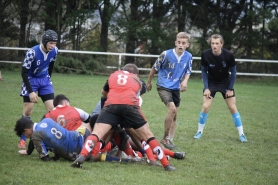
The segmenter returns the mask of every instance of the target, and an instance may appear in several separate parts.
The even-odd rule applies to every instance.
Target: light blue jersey
[[[154,67],[157,72],[158,70],[158,76],[157,85],[171,90],[180,90],[180,84],[182,81],[185,74],[189,75],[191,74],[192,66],[192,56],[190,52],[184,51],[184,52],[180,57],[175,53],[175,49],[169,49],[171,50],[164,51],[159,57],[154,64]]]
[[[27,51],[22,67],[29,69],[28,75],[29,77],[38,78],[43,78],[48,76],[48,69],[50,62],[51,62],[55,61],[57,56],[58,50],[58,48],[56,47],[49,52],[47,53],[44,52],[41,47],[41,44],[33,47]]]
[[[34,125],[33,133],[31,138],[39,154],[39,157],[42,158],[48,155],[48,150],[52,151],[58,156],[68,160],[75,160],[75,159],[80,152],[83,146],[84,140],[83,142],[83,137],[79,132],[75,131],[69,131],[64,128],[49,118],[46,118],[41,121],[42,122],[36,123]]]

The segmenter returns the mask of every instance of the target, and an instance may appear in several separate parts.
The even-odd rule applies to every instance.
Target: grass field
[[[18,138],[13,131],[16,120],[22,116],[22,99],[19,95],[21,84],[20,72],[12,72],[2,71],[3,80],[0,84],[0,116],[1,120],[0,127],[0,185],[17,184],[23,185],[36,184],[64,184],[71,185],[110,184],[153,184],[170,185],[191,184],[223,184],[227,185],[238,184],[248,185],[259,184],[278,184],[278,123],[276,119],[278,115],[278,79],[266,78],[262,80],[238,79],[235,86],[237,101],[237,106],[242,118],[245,133],[249,142],[241,144],[238,140],[238,133],[233,124],[231,116],[220,94],[217,94],[211,109],[202,140],[194,140],[193,136],[197,130],[197,122],[202,103],[202,81],[198,78],[190,79],[187,92],[181,94],[182,100],[178,117],[178,126],[174,142],[179,147],[179,151],[187,152],[187,158],[181,162],[171,158],[171,164],[178,169],[173,172],[166,172],[160,167],[153,167],[141,164],[125,164],[98,162],[92,163],[85,163],[83,169],[75,169],[70,167],[70,162],[63,160],[55,162],[41,162],[35,150],[31,156],[19,156],[17,146]],[[100,92],[108,76],[94,76],[54,74],[52,79],[56,94],[62,93],[68,96],[72,105],[91,113],[100,98]],[[162,137],[164,117],[166,113],[166,108],[160,100],[155,88],[152,91],[143,95],[144,102],[142,108],[150,124],[151,129],[159,141]],[[32,118],[37,123],[45,112],[44,104],[40,101],[35,107]],[[155,78],[152,85],[155,85]]]

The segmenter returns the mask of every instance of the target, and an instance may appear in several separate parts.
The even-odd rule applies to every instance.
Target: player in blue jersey
[[[164,123],[164,136],[161,142],[165,147],[169,149],[173,149],[176,147],[173,143],[174,134],[176,129],[178,108],[180,104],[180,92],[183,92],[187,90],[187,83],[189,79],[191,73],[192,65],[192,54],[185,50],[190,46],[190,37],[186,32],[181,32],[177,34],[175,44],[175,48],[164,51],[160,55],[154,64],[150,72],[147,83],[147,91],[150,91],[152,88],[152,78],[156,72],[158,73],[157,86],[157,90],[160,97],[162,101],[167,107],[168,111]]]
[[[58,49],[56,45],[58,41],[58,36],[56,32],[52,30],[47,30],[42,37],[42,43],[31,48],[27,52],[22,66],[22,70],[21,74],[23,81],[20,94],[23,98],[23,110],[22,117],[26,117],[30,119],[33,109],[34,103],[38,103],[38,98],[40,96],[45,106],[47,112],[53,109],[54,90],[50,79],[55,61],[58,53]],[[26,138],[23,134],[17,147],[22,148],[26,148]],[[35,93],[38,92],[38,94]]]
[[[236,78],[236,64],[234,56],[231,52],[223,48],[224,40],[222,36],[218,34],[215,34],[210,37],[208,41],[211,47],[211,48],[204,51],[201,56],[201,62],[202,78],[204,86],[203,93],[203,104],[202,109],[199,116],[198,130],[194,137],[196,139],[200,139],[202,136],[206,121],[208,117],[208,113],[216,93],[216,92],[220,92],[225,100],[230,112],[232,115],[232,119],[238,131],[239,135],[239,140],[242,142],[247,142],[246,136],[244,135],[243,128],[240,115],[237,109],[236,104],[236,100],[235,96],[234,85]],[[231,73],[230,75],[229,70]]]
[[[84,141],[90,133],[87,128],[82,127],[87,130],[78,129],[75,131],[69,131],[55,122],[49,118],[42,119],[39,123],[34,123],[29,119],[25,117],[21,117],[16,123],[14,130],[19,137],[24,134],[26,137],[31,139],[39,155],[39,158],[45,161],[56,160],[60,158],[63,158],[71,161],[75,160],[77,156],[80,152],[84,144]],[[106,161],[129,162],[134,163],[139,162],[143,162],[143,159],[137,158],[121,158],[104,154],[98,154],[100,155],[88,159],[95,161]],[[32,153],[26,153],[26,150],[22,150],[18,152],[21,154],[26,154],[30,155]],[[50,158],[49,151],[54,152],[54,156]]]

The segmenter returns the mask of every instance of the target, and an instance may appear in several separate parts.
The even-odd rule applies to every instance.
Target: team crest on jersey
[[[225,61],[222,61],[223,68],[224,67],[226,67],[226,65]]]
[[[46,128],[47,127],[47,123],[45,122],[44,122],[40,124],[41,129],[42,128]]]
[[[38,68],[37,67],[34,71],[34,74],[36,74],[40,73],[40,69]]]

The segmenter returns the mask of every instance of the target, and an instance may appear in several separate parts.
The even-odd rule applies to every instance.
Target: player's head
[[[221,44],[223,45],[224,44],[224,40],[222,36],[223,35],[217,34],[213,34],[213,36],[212,34],[208,40],[208,44],[211,45],[211,40],[214,39],[219,39]]]
[[[53,106],[55,107],[59,105],[69,104],[70,102],[70,101],[66,96],[62,94],[57,94],[59,95],[56,95],[53,101]]]
[[[124,71],[127,71],[134,74],[139,74],[139,71],[136,65],[131,63],[126,64],[123,68]]]
[[[48,29],[50,30],[45,31],[45,32],[42,37],[42,43],[46,50],[47,50],[47,43],[50,42],[56,42],[57,44],[58,40],[58,36],[56,32],[52,30]]]
[[[14,130],[17,136],[19,136],[20,137],[23,133],[24,135],[25,129],[32,129],[34,123],[29,119],[25,117],[23,117],[21,118],[16,121],[16,126],[15,124]]]
[[[176,36],[176,40],[181,39],[187,39],[188,43],[190,43],[190,35],[185,32],[179,32]]]
[[[176,47],[175,50],[178,55],[181,55],[184,51],[185,50],[190,46],[190,35],[185,32],[179,32],[176,37],[175,44]]]

